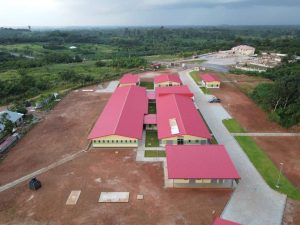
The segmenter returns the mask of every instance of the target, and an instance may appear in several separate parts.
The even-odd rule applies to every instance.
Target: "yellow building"
[[[111,97],[97,121],[88,138],[92,141],[92,147],[101,147],[105,148],[110,147],[137,147],[139,142],[142,138],[144,119],[144,115],[148,113],[148,100],[145,88],[136,86],[127,86],[123,87],[118,87]]]
[[[213,75],[211,74],[203,74],[202,76],[201,74],[202,85],[207,88],[220,88],[221,82],[220,80]]]
[[[182,85],[182,81],[181,80],[177,74],[161,74],[163,75],[156,76],[154,79],[154,86],[155,88],[158,87],[173,86],[177,86]]]

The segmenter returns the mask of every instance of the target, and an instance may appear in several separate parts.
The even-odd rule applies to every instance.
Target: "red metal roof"
[[[166,148],[167,165],[168,173],[168,178],[173,179],[239,179],[240,177],[224,146],[222,145],[211,145],[167,145]]]
[[[169,94],[171,95],[166,95],[157,97],[156,102],[157,113],[158,137],[160,139],[172,137],[176,136],[189,135],[197,137],[205,138],[210,139],[211,135],[206,126],[198,111],[197,111],[191,98],[183,95]],[[170,119],[176,119],[179,131],[179,134],[172,134],[170,126]]]
[[[132,86],[126,86],[124,87],[118,87],[109,100],[103,111],[97,121],[88,138],[91,139],[112,135],[116,135],[133,138],[141,139],[142,135],[144,116],[148,111],[148,100],[146,94],[146,90],[144,87]]]
[[[127,84],[138,83],[139,81],[139,77],[138,75],[127,73],[129,74],[124,74],[122,78],[120,79],[119,83],[122,84]]]
[[[220,219],[222,218],[218,218],[214,221],[213,225],[242,225],[242,224],[234,222],[228,220]]]
[[[175,86],[161,87],[157,87],[155,91],[157,96],[161,96],[169,94],[177,94],[184,95],[189,97],[193,97],[194,96],[193,94],[188,87],[189,86],[183,85],[181,86]]]
[[[211,74],[204,74],[200,75],[201,79],[206,82],[220,81],[219,82],[221,81],[215,76]]]
[[[168,82],[168,81],[177,83],[182,84],[182,82],[179,76],[177,75],[179,74],[163,74],[159,75],[154,78],[154,82],[155,84],[164,82]]]
[[[157,123],[156,114],[148,114],[144,116],[144,124],[156,124]]]
[[[147,90],[147,96],[149,100],[155,100],[156,96],[155,95],[155,91],[151,91]]]

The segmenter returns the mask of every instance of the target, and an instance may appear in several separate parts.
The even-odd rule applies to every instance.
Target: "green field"
[[[156,104],[154,103],[148,103],[148,113],[151,114],[156,114]]]
[[[159,147],[159,139],[158,141],[157,131],[155,130],[146,130],[146,136],[145,147]]]
[[[166,157],[166,155],[165,151],[148,150],[147,150],[146,149],[144,156],[145,157]]]
[[[144,58],[149,61],[171,61],[180,59],[181,58],[177,55],[153,55],[149,56],[145,56]]]
[[[224,125],[228,130],[231,133],[244,133],[245,131],[235,119],[226,119],[222,121]]]
[[[153,90],[154,88],[154,83],[152,82],[140,82],[140,86],[143,87],[144,87],[149,90]]]

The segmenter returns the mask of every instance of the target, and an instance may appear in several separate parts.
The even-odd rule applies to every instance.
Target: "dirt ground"
[[[283,168],[283,172],[289,179],[293,184],[297,186],[300,191],[300,137],[252,137],[260,147],[261,146],[268,155],[276,165],[279,169],[281,162],[284,163]]]
[[[288,199],[287,202],[285,209],[285,212],[283,220],[282,225],[296,225],[300,224],[300,203],[299,201],[295,201]]]
[[[13,189],[0,193],[0,224],[28,224],[32,225],[43,224],[59,225],[64,224],[128,224],[132,225],[137,224],[158,225],[173,224],[181,225],[185,224],[210,225],[215,217],[219,216],[230,197],[232,191],[226,190],[170,189],[163,189],[163,171],[161,163],[139,163],[135,161],[136,152],[132,150],[119,150],[118,155],[112,150],[94,150],[88,152],[76,159],[37,177],[43,182],[43,187],[37,191],[30,191],[25,183]],[[130,203],[97,203],[101,191],[130,191]],[[82,190],[81,195],[76,206],[65,206],[66,200],[72,190]],[[144,200],[136,200],[136,194],[144,194]]]
[[[88,142],[86,138],[95,121],[105,105],[110,95],[105,95],[92,92],[84,92],[80,90],[78,91],[73,91],[67,96],[39,123],[28,133],[20,141],[17,145],[10,150],[5,159],[0,164],[0,185],[4,184],[50,164],[67,155],[78,151],[85,148],[88,144]]]
[[[242,79],[244,83],[247,81],[253,84],[253,82],[248,81],[256,78],[250,77],[248,79],[246,75],[242,76],[241,74],[241,81],[238,81],[236,75],[225,75],[220,76],[221,80],[227,80],[227,82],[223,82],[220,89],[210,89],[211,93],[216,96],[222,100],[222,104],[228,111],[243,127],[247,132],[287,132],[287,130],[276,123],[269,120],[267,114],[260,109],[251,99],[239,90],[235,81],[242,82]],[[226,78],[230,76],[230,80]]]
[[[258,83],[262,82],[261,77],[256,80],[256,77],[254,77],[243,75],[220,75],[221,80],[234,81],[232,82],[224,82],[219,90],[215,89],[211,92],[222,100],[222,104],[229,112],[242,126],[247,132],[285,132],[292,131],[299,132],[299,127],[288,130],[269,120],[267,114],[262,110],[247,96],[240,90],[247,87],[249,91],[249,87],[254,88]],[[300,189],[300,137],[256,137],[253,138],[256,142],[269,156],[278,168],[280,167],[280,162],[284,162],[284,167],[283,171],[290,181]],[[285,225],[294,224],[300,224],[300,202],[296,201],[288,200],[288,202],[285,213],[284,222]],[[238,88],[237,85],[241,85],[243,86]]]

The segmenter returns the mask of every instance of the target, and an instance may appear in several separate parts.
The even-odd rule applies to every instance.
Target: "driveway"
[[[280,225],[282,220],[284,210],[286,201],[286,196],[275,191],[268,186],[252,164],[241,148],[232,136],[224,126],[221,120],[228,118],[223,107],[218,104],[209,104],[205,95],[200,90],[196,84],[189,75],[190,69],[179,73],[183,83],[189,85],[190,89],[195,95],[195,102],[203,116],[216,138],[219,144],[224,144],[228,152],[239,172],[241,179],[231,198],[227,204],[221,216],[222,218],[241,223],[245,225]],[[222,112],[218,112],[221,108]]]

